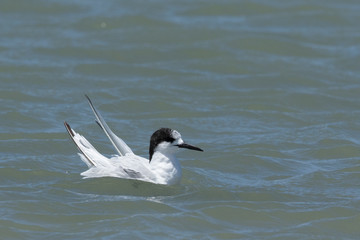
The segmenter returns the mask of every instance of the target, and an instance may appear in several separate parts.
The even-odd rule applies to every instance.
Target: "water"
[[[0,9],[0,97],[0,141],[0,231],[2,239],[335,239],[357,239],[359,235],[360,207],[360,99],[359,64],[360,60],[359,5],[357,1],[220,1],[56,1],[3,0]],[[204,153],[184,151],[179,154],[184,173],[181,184],[171,187],[113,178],[82,179],[80,173],[87,169],[76,154],[77,150],[67,135],[62,123],[65,119],[106,155],[114,152],[107,139],[94,122],[94,118],[83,93],[88,94],[111,127],[138,154],[147,157],[149,136],[159,127],[171,127],[180,131],[186,141],[204,149]]]

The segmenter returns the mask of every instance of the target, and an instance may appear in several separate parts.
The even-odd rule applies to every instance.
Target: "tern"
[[[129,179],[134,179],[158,184],[171,185],[179,183],[182,176],[182,172],[180,163],[175,156],[178,149],[183,148],[199,151],[204,151],[201,149],[184,142],[179,132],[169,128],[161,128],[154,132],[150,138],[149,155],[149,159],[144,158],[133,153],[129,146],[119,137],[114,134],[97,110],[95,108],[89,97],[85,95],[92,110],[96,117],[96,121],[105,133],[115,148],[118,154],[109,158],[99,153],[87,139],[73,130],[65,120],[64,124],[67,131],[80,152],[79,155],[82,161],[90,168],[81,174],[84,178],[113,177]]]

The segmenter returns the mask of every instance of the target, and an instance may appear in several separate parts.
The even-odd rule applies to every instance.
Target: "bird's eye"
[[[177,139],[175,139],[171,137],[167,139],[168,142],[172,143]]]

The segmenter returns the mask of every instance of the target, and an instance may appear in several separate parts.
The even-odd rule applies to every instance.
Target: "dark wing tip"
[[[75,136],[75,135],[71,128],[69,124],[65,121],[64,123],[65,127],[70,135],[73,137]]]
[[[95,120],[95,121],[99,127],[103,130],[104,130],[99,121]]]
[[[90,98],[87,94],[84,94],[84,95],[91,105],[92,105],[92,102]]]

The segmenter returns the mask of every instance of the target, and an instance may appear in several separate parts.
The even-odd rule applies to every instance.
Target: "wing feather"
[[[86,95],[85,95],[91,108],[95,115],[97,120],[97,122],[103,130],[111,142],[112,144],[120,155],[121,156],[125,156],[125,154],[130,153],[134,154],[133,153],[133,152],[127,144],[120,138],[114,134],[102,117],[97,111],[92,103],[92,102],[88,96]]]
[[[109,159],[104,156],[97,151],[86,138],[79,134],[74,131],[67,122],[63,122],[71,138],[79,150],[81,154],[81,158],[87,165],[90,168],[94,166],[96,167],[101,166],[108,166]]]

